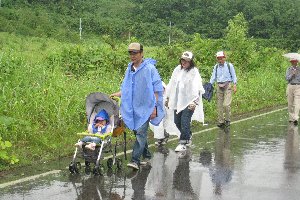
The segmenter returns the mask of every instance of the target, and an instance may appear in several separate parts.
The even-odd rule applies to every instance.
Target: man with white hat
[[[289,117],[289,122],[294,123],[297,127],[298,123],[300,106],[300,69],[298,65],[298,60],[295,58],[290,58],[291,66],[287,69],[286,74],[286,80],[288,81],[287,92],[288,107]]]
[[[217,62],[219,62],[214,66],[210,81],[211,85],[212,84],[217,81],[217,102],[218,118],[218,122],[217,126],[220,127],[229,126],[230,124],[230,118],[231,114],[230,107],[232,99],[232,88],[234,93],[236,93],[237,89],[236,85],[237,83],[237,79],[235,71],[233,64],[226,62],[226,56],[224,51],[220,51],[216,53]],[[233,83],[233,88],[232,86]],[[224,115],[225,112],[225,117]]]

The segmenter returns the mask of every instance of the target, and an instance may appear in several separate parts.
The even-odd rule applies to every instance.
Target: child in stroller
[[[86,110],[88,126],[87,131],[80,133],[76,134],[82,138],[75,144],[76,148],[73,158],[69,166],[69,171],[72,173],[79,173],[81,167],[81,163],[76,161],[77,155],[80,151],[85,163],[85,170],[89,172],[91,163],[95,164],[93,172],[96,175],[102,174],[103,166],[100,161],[103,157],[102,153],[112,153],[113,155],[107,159],[107,167],[111,169],[114,164],[116,164],[119,170],[122,166],[122,159],[116,157],[117,148],[120,144],[124,144],[124,154],[126,160],[126,134],[124,124],[120,118],[119,113],[119,99],[111,99],[108,95],[98,92],[89,94],[86,99]],[[121,139],[116,137],[123,135],[123,141],[119,141]],[[113,137],[117,138],[112,142]]]
[[[110,133],[112,130],[112,126],[111,126],[108,114],[106,111],[106,110],[103,109],[99,111],[95,117],[92,124],[89,124],[88,131],[90,133],[97,134],[101,134]],[[96,144],[101,144],[101,138],[97,137],[89,136],[85,136],[85,137],[75,144],[75,146],[82,148],[82,145],[86,143],[90,143],[84,147],[91,150],[95,150]]]

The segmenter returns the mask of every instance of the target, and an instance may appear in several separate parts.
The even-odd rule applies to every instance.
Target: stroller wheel
[[[117,168],[118,169],[122,169],[122,161],[119,157],[116,162]]]
[[[75,165],[72,161],[69,166],[69,169],[70,173],[74,174],[75,172]]]
[[[69,171],[73,174],[77,173],[78,175],[80,172],[81,166],[80,162],[76,162],[76,163],[71,162],[69,166]]]
[[[98,165],[100,166],[95,166],[95,168],[93,170],[93,174],[96,175],[103,175],[104,171],[104,168],[102,164]]]
[[[86,167],[90,167],[90,162],[86,161],[85,160],[85,165]]]
[[[110,170],[112,168],[113,164],[113,160],[114,159],[110,158],[107,160],[107,166]]]
[[[91,173],[91,167],[89,166],[85,166],[85,174],[88,175]]]
[[[76,162],[75,167],[75,171],[78,175],[80,173],[81,167],[81,163],[80,162]]]

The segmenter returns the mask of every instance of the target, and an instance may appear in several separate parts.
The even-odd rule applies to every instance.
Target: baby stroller
[[[84,159],[85,163],[85,167],[86,173],[91,172],[91,163],[94,163],[93,175],[94,173],[96,175],[103,174],[104,166],[99,162],[103,157],[102,153],[112,153],[112,156],[109,157],[107,161],[107,166],[110,170],[115,164],[119,170],[122,168],[122,159],[116,159],[117,147],[124,144],[124,149],[125,161],[126,159],[126,136],[125,127],[123,122],[120,118],[119,109],[119,105],[120,99],[116,98],[112,99],[107,95],[99,92],[88,94],[86,101],[86,112],[88,125],[89,124],[93,123],[93,120],[98,112],[103,109],[108,113],[110,120],[109,120],[113,130],[109,133],[101,134],[92,134],[87,131],[82,133],[77,133],[81,138],[85,136],[99,137],[102,141],[101,144],[97,144],[95,150],[93,151],[84,147],[89,143],[83,143],[82,148],[76,147],[74,155],[72,160],[69,166],[69,170],[72,174],[76,173],[80,173],[81,166],[81,162],[76,162],[77,155],[81,150],[81,154]],[[120,142],[120,138],[123,134],[123,141]],[[115,138],[113,147],[112,137],[116,137]]]

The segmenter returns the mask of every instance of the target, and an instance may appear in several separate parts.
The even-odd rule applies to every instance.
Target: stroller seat
[[[97,137],[101,139],[101,143],[97,143],[94,151],[86,149],[85,145],[89,144],[88,142],[84,143],[82,150],[82,155],[85,161],[86,167],[90,167],[90,163],[94,163],[95,167],[93,171],[95,175],[101,174],[101,170],[100,159],[103,157],[102,154],[111,152],[113,154],[112,158],[108,158],[107,163],[107,167],[111,168],[113,164],[117,164],[118,169],[122,167],[122,163],[121,159],[116,159],[117,141],[113,149],[112,146],[112,137],[118,137],[124,134],[125,146],[124,144],[125,160],[126,158],[126,136],[124,122],[120,119],[119,108],[119,99],[111,99],[108,95],[98,92],[96,93],[92,93],[86,97],[86,111],[88,126],[88,130],[83,132],[77,133],[77,135],[81,138],[86,136]],[[109,117],[109,122],[112,127],[112,131],[108,133],[98,134],[94,134],[90,129],[94,119],[98,112],[103,109],[106,111]],[[77,151],[81,149],[76,148],[72,161],[69,167],[70,173],[79,173],[79,170],[75,168],[80,164],[75,162]]]

